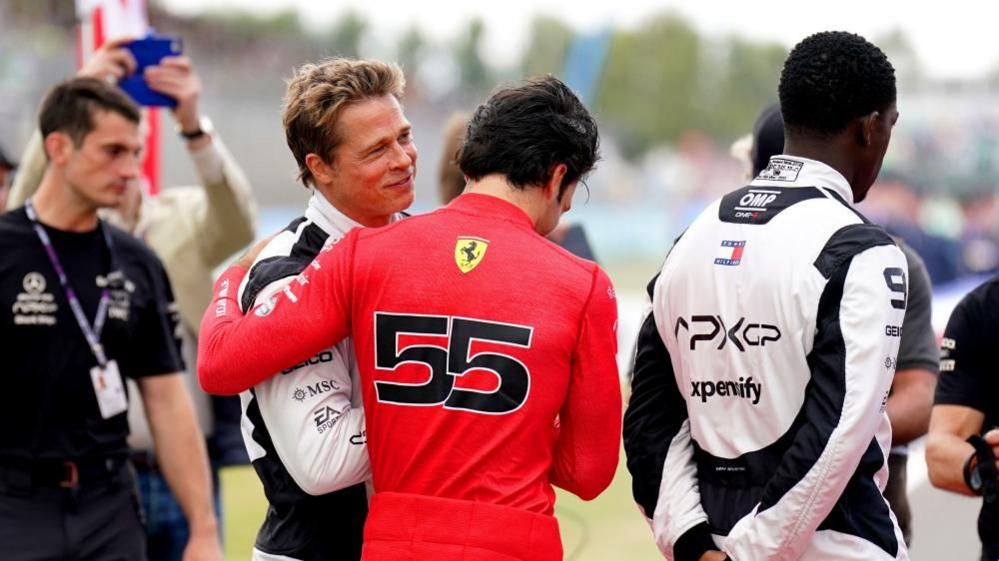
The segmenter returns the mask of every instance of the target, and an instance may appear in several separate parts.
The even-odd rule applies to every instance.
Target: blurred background
[[[617,1],[588,7],[578,2],[510,0],[454,6],[444,2],[318,2],[302,0],[156,0],[149,4],[149,20],[157,31],[181,37],[205,84],[201,106],[249,177],[260,208],[259,236],[272,232],[300,214],[309,193],[294,181],[296,166],[284,138],[279,113],[285,82],[296,65],[335,54],[396,60],[408,76],[405,110],[414,127],[420,156],[415,213],[438,206],[436,182],[442,126],[453,110],[471,110],[498,85],[539,73],[555,73],[571,85],[600,120],[603,159],[578,196],[569,219],[584,226],[599,261],[609,272],[621,296],[621,364],[626,366],[643,307],[643,287],[655,273],[672,241],[708,202],[748,180],[747,164],[732,154],[762,108],[775,101],[780,67],[791,45],[808,34],[829,28],[860,32],[883,49],[897,69],[900,117],[878,186],[861,210],[908,241],[925,260],[934,285],[934,325],[941,332],[953,304],[969,289],[999,269],[999,219],[995,188],[999,179],[999,41],[989,41],[998,9],[994,4],[962,1],[924,7],[898,2],[841,2],[825,9],[778,1],[738,5],[712,0]],[[4,0],[0,7],[0,146],[16,159],[34,128],[37,106],[47,86],[75,72],[76,12],[71,0]],[[623,464],[611,490],[589,505],[565,496],[558,507],[571,559],[659,559],[648,528],[630,499],[630,479]],[[979,551],[973,524],[979,504],[928,488],[920,444],[910,455],[909,482],[914,514],[913,560],[972,559]],[[226,547],[230,560],[246,560],[265,505],[254,473],[248,468],[227,468],[224,477]],[[182,145],[169,130],[162,132],[161,185],[193,184],[194,171]]]

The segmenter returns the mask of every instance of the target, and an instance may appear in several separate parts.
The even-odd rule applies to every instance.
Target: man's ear
[[[333,177],[333,171],[332,166],[315,153],[309,153],[305,159],[306,166],[310,171],[317,182],[327,184],[331,182]]]
[[[48,160],[58,165],[64,165],[68,159],[74,145],[72,139],[65,133],[56,131],[51,133],[43,139],[43,145],[45,153]]]
[[[554,200],[558,197],[563,180],[567,172],[567,166],[563,163],[558,163],[552,167],[549,177],[544,186],[545,197],[550,200]]]
[[[881,116],[879,111],[874,111],[858,119],[857,139],[861,146],[866,147],[872,145],[875,129]]]

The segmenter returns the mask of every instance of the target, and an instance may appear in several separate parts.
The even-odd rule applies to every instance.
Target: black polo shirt
[[[23,208],[0,215],[0,383],[0,462],[21,459],[86,459],[127,453],[128,416],[123,413],[106,420],[101,417],[89,370],[98,364],[73,314],[54,269]],[[183,371],[176,333],[176,313],[170,286],[161,263],[142,242],[115,227],[107,226],[112,247],[110,252],[100,228],[88,232],[74,233],[45,228],[89,322],[93,324],[103,284],[110,289],[109,312],[100,338],[109,359],[116,359],[123,378],[137,378]]]
[[[941,345],[940,373],[936,389],[935,404],[944,404],[966,406],[982,412],[984,416],[981,434],[999,426],[999,370],[993,354],[999,338],[999,278],[995,278],[981,285],[965,296],[953,311],[948,322]],[[996,559],[999,554],[999,503],[984,504],[978,522],[980,538],[990,559]]]

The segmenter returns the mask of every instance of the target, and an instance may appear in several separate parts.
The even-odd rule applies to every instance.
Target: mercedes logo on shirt
[[[45,278],[42,274],[35,272],[30,272],[23,278],[23,287],[26,292],[33,295],[43,293],[46,287],[46,282]]]

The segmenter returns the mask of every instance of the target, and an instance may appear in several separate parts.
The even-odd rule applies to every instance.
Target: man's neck
[[[538,188],[519,189],[511,185],[503,175],[490,175],[479,180],[469,182],[465,189],[464,193],[474,193],[492,196],[506,201],[518,207],[526,213],[531,220],[532,224],[536,227],[544,215],[545,211],[545,202],[541,194],[542,190]]]
[[[83,200],[50,168],[45,174],[38,190],[32,198],[32,203],[40,223],[61,230],[73,232],[85,232],[94,230],[98,224],[97,209]]]
[[[841,143],[846,144],[842,134],[830,140],[822,140],[806,138],[787,138],[784,148],[785,155],[800,157],[818,161],[829,166],[841,174],[848,182],[856,200],[856,193],[854,189],[856,170],[855,164],[851,160],[845,147],[837,146]]]

